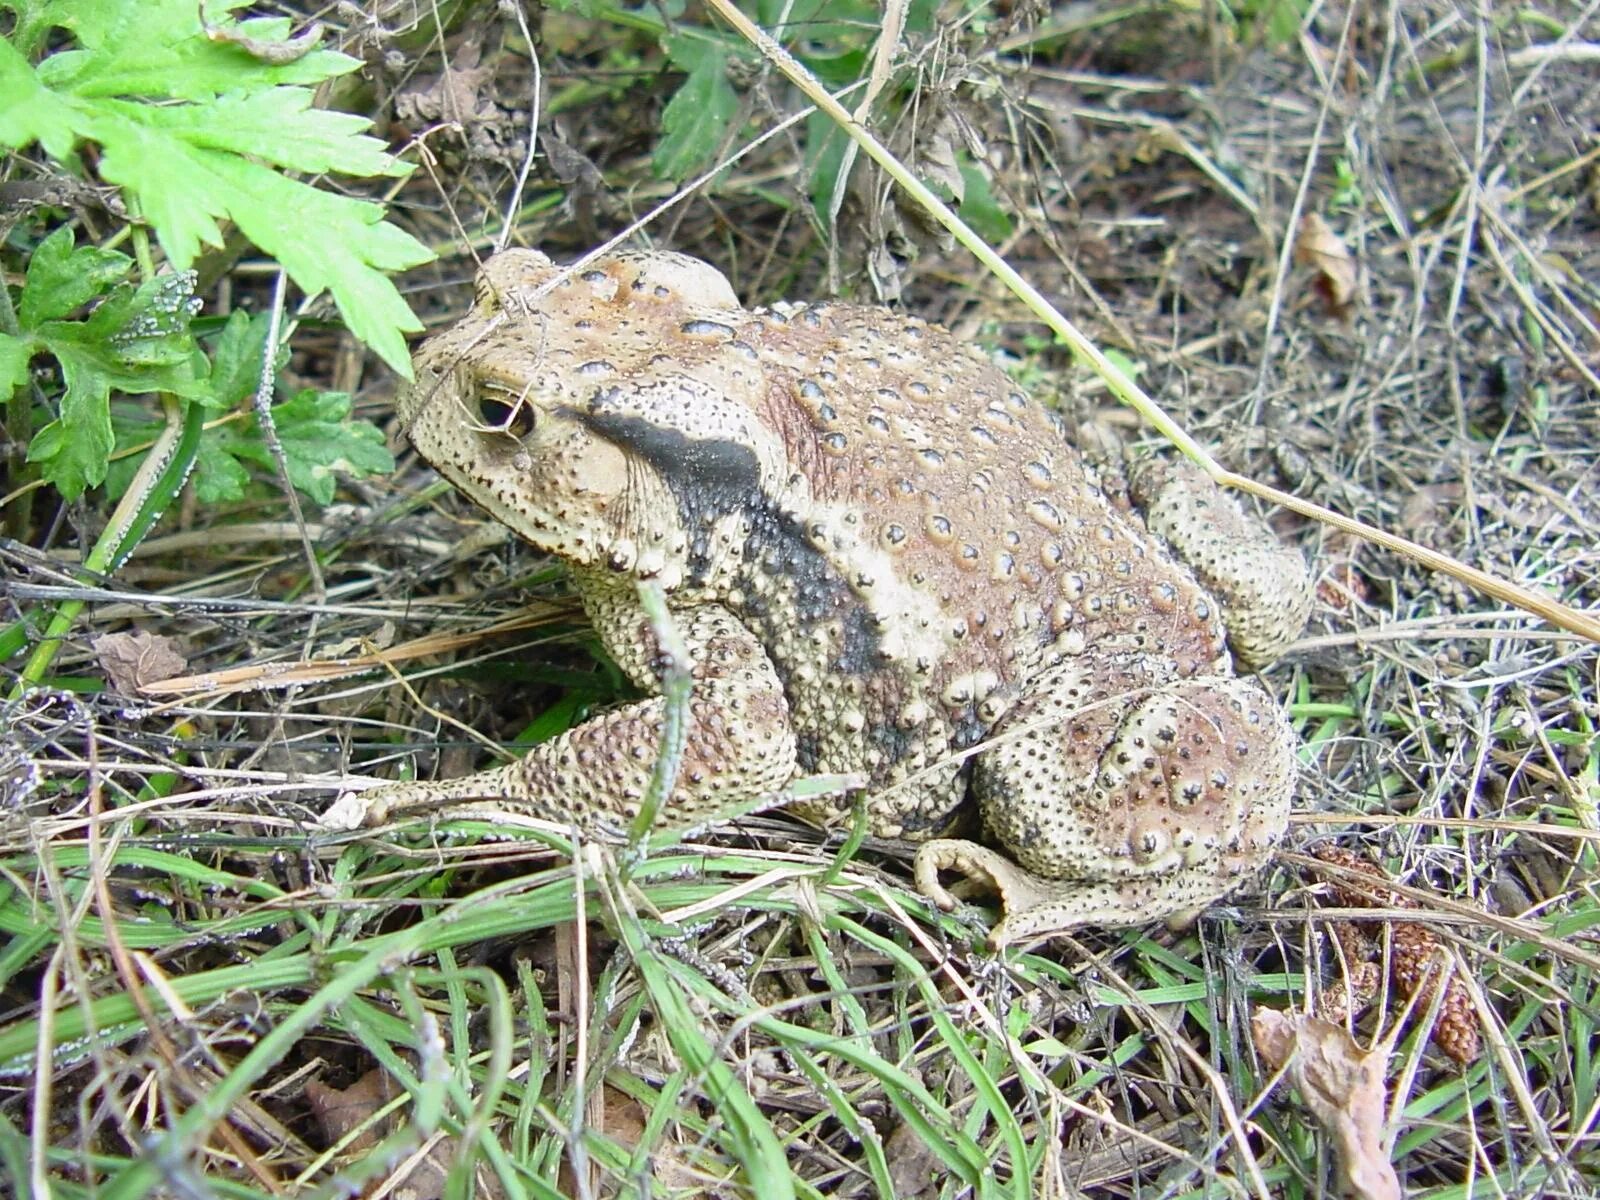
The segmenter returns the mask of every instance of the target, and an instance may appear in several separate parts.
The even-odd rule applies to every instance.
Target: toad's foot
[[[514,823],[522,817],[559,824],[572,824],[572,814],[554,810],[537,810],[520,801],[526,788],[523,763],[514,763],[453,779],[392,783],[358,792],[344,792],[319,820],[324,828],[343,831],[382,825],[393,819],[401,819],[432,812],[456,820],[482,820],[494,823]],[[624,815],[595,811],[583,822],[586,833],[607,840],[621,839],[627,831]]]
[[[988,935],[988,944],[995,952],[1009,945],[1037,942],[1052,935],[1090,926],[1110,927],[1140,924],[1175,915],[1170,888],[1152,894],[1149,880],[1127,879],[1120,882],[1051,880],[1034,875],[991,848],[963,839],[937,839],[920,846],[914,862],[916,888],[944,911],[953,911],[960,901],[939,880],[939,871],[959,873],[998,894],[1005,914]]]

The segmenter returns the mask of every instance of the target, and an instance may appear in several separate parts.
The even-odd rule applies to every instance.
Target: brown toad
[[[1247,664],[1267,661],[1299,631],[1309,599],[1303,562],[1195,471],[1142,471],[1146,524],[1111,501],[1051,416],[977,351],[938,327],[882,309],[838,304],[746,311],[715,269],[676,253],[615,253],[565,280],[542,253],[509,250],[483,268],[472,313],[418,350],[416,380],[397,400],[403,424],[419,453],[497,520],[564,562],[607,649],[638,686],[657,694],[662,657],[638,595],[639,580],[659,584],[692,654],[694,686],[683,766],[657,822],[679,828],[703,824],[813,773],[857,773],[870,781],[866,808],[872,834],[918,842],[918,885],[948,908],[939,870],[972,874],[998,889],[1008,910],[995,944],[1082,924],[1132,924],[1192,909],[1218,897],[1266,859],[1284,830],[1294,774],[1294,739],[1281,710],[1255,681],[1234,677],[1224,636]],[[366,794],[369,821],[418,805],[448,803],[622,830],[636,813],[656,759],[665,702],[657,696],[595,717],[510,765],[462,780],[401,785]],[[988,845],[949,838],[971,791]],[[805,815],[836,824],[852,810],[848,799],[808,803]]]

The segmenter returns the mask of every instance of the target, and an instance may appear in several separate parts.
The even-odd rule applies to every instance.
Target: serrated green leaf
[[[198,255],[202,244],[221,247],[224,237],[215,217],[227,215],[227,206],[217,200],[217,186],[202,154],[160,131],[148,128],[139,118],[137,106],[128,105],[133,117],[124,117],[120,109],[100,112],[93,121],[92,135],[102,146],[100,174],[138,197],[140,206],[170,259],[181,268],[187,268]]]
[[[191,480],[197,500],[203,504],[233,503],[244,499],[250,480],[249,472],[228,449],[224,438],[215,430],[207,430],[203,436]]]
[[[75,248],[73,230],[63,225],[38,244],[30,259],[24,288],[18,306],[18,318],[23,328],[36,329],[44,322],[62,318],[104,292],[126,276],[132,260],[125,255],[91,246]]]
[[[100,118],[98,129],[103,146],[101,173],[137,194],[169,257],[182,266],[193,260],[201,243],[222,244],[215,216],[229,216],[256,245],[274,255],[308,296],[330,290],[351,331],[401,374],[410,377],[409,353],[401,333],[422,327],[384,272],[405,269],[430,260],[433,253],[399,228],[386,223],[381,205],[322,191],[231,153],[195,146],[163,129],[143,124],[128,104]]]
[[[114,439],[109,407],[110,389],[138,395],[164,391],[200,401],[211,397],[204,356],[199,355],[187,327],[192,316],[189,294],[193,282],[164,275],[137,287],[120,284],[86,321],[41,321],[34,332],[36,341],[58,361],[66,387],[57,419],[40,430],[29,446],[28,460],[42,465],[44,477],[70,500],[104,480]]]
[[[126,373],[145,368],[175,367],[187,363],[197,350],[188,328],[200,304],[193,296],[194,272],[169,272],[145,281],[136,288],[119,286],[83,323],[85,339],[103,344],[110,358]]]
[[[325,505],[333,500],[338,474],[357,476],[388,474],[394,470],[394,459],[385,446],[383,432],[367,422],[351,422],[334,427],[339,437],[321,436],[307,430],[293,439],[285,439],[284,447],[291,483],[318,503]]]
[[[94,371],[116,389],[129,394],[168,392],[190,399],[209,398],[209,385],[202,368],[197,373],[195,355],[170,354],[171,362],[151,364],[122,358],[124,345],[106,338],[101,332],[89,332],[86,322],[47,322],[36,332],[42,345],[65,366],[68,360],[93,364]]]
[[[100,144],[99,174],[124,189],[153,228],[170,261],[184,269],[205,245],[223,245],[222,219],[232,220],[260,249],[276,257],[309,296],[329,290],[351,330],[403,376],[411,369],[403,334],[421,327],[386,274],[431,260],[429,249],[386,221],[383,206],[338,195],[281,175],[278,170],[395,176],[410,170],[364,132],[371,125],[364,118],[312,108],[310,92],[285,84],[321,81],[358,65],[346,56],[316,50],[286,64],[263,63],[236,44],[206,37],[195,0],[74,0],[30,5],[1,4],[19,11],[19,28],[38,40],[56,26],[76,36],[79,46],[51,53],[36,70],[0,40],[0,85],[0,134],[19,147],[39,137],[53,155],[67,156],[78,138]],[[285,20],[265,18],[238,23],[253,39],[280,39],[292,29]],[[242,6],[241,0],[222,0],[205,8],[213,21]],[[70,101],[39,86],[42,81],[71,96]],[[147,99],[199,101],[154,105]]]
[[[708,162],[720,147],[728,127],[738,109],[738,99],[726,75],[727,53],[722,47],[699,38],[678,36],[667,39],[667,52],[674,63],[690,72],[681,87],[669,102],[662,116],[663,135],[652,157],[653,172],[661,179],[683,179]]]
[[[41,84],[29,62],[5,38],[0,38],[0,145],[19,151],[37,140],[49,155],[58,160],[69,159],[77,139],[76,126],[77,116],[73,109]]]
[[[149,0],[143,3],[131,3],[127,0],[8,0],[4,6],[13,9],[19,16],[19,30],[32,33],[54,28],[66,31],[86,47],[97,48],[141,34],[153,42],[168,39],[181,28],[179,11],[182,6],[178,0]],[[213,15],[241,7],[247,0],[207,0],[207,10]],[[189,6],[190,24],[199,8],[197,1]],[[134,19],[143,16],[135,26]]]
[[[385,445],[382,431],[367,422],[350,420],[351,398],[345,394],[306,389],[273,408],[272,414],[291,484],[321,505],[331,502],[339,473],[358,475],[390,473],[394,467],[393,457]],[[253,425],[221,440],[220,446],[234,456],[271,468],[273,458]]]
[[[25,385],[28,379],[28,364],[34,350],[34,341],[30,338],[18,337],[0,333],[0,402],[4,402],[19,388]]]
[[[237,224],[253,242],[272,253],[307,295],[330,291],[349,330],[403,377],[411,378],[410,353],[402,334],[423,328],[385,272],[405,270],[431,260],[434,253],[408,234],[385,221],[382,206],[311,188],[231,155],[218,164],[219,173],[230,180],[240,201],[233,213]],[[252,194],[261,201],[252,205],[243,202]]]
[[[284,169],[314,173],[333,171],[362,176],[403,176],[413,168],[389,154],[382,140],[364,135],[373,122],[362,116],[313,108],[313,92],[304,88],[279,87],[247,94],[234,91],[207,104],[139,109],[139,119],[195,146],[265,159]]]
[[[67,0],[51,23],[70,31],[83,49],[54,53],[39,66],[40,79],[53,89],[86,98],[134,96],[203,101],[243,85],[312,84],[357,69],[361,61],[332,50],[315,50],[283,64],[264,64],[239,46],[209,38],[199,24],[197,0]],[[285,40],[292,27],[286,18],[263,18],[239,23],[239,30],[258,40]],[[230,0],[227,5],[207,4],[210,20],[221,23],[227,10],[243,6]]]

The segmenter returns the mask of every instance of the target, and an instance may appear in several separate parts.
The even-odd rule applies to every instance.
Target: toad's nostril
[[[480,416],[488,429],[520,439],[532,432],[535,424],[534,412],[525,397],[493,394],[488,392],[480,392],[478,399]]]

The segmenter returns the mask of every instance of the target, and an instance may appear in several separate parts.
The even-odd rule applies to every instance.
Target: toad
[[[662,650],[639,597],[641,581],[659,587],[693,663],[683,760],[656,823],[686,829],[783,799],[796,778],[831,772],[863,778],[871,834],[916,843],[917,885],[944,908],[956,904],[940,872],[969,876],[999,892],[1006,913],[990,939],[996,946],[1082,925],[1128,925],[1193,911],[1223,895],[1269,858],[1285,829],[1295,770],[1295,739],[1280,705],[1245,671],[1268,661],[1297,635],[1311,602],[1304,561],[1195,469],[1152,463],[1106,475],[1070,447],[1059,421],[971,345],[935,325],[874,306],[792,304],[747,311],[716,269],[679,253],[618,252],[566,277],[542,253],[511,249],[483,266],[472,312],[417,351],[415,380],[397,398],[401,422],[417,452],[493,518],[563,563],[606,650],[649,698],[597,715],[506,766],[456,780],[395,785],[364,794],[366,820],[379,821],[422,805],[545,818],[601,833],[625,831],[638,813],[663,739]],[[850,797],[798,805],[804,817],[828,826],[850,819]],[[977,840],[956,836],[972,807]]]

